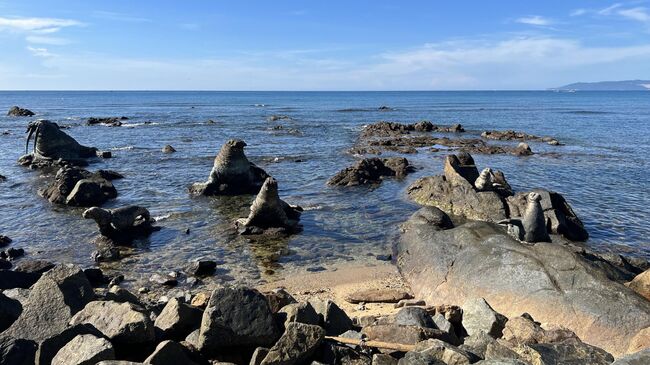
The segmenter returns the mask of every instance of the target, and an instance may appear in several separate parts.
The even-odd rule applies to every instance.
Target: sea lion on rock
[[[104,209],[97,207],[93,207],[85,210],[82,215],[84,219],[94,219],[99,228],[101,235],[117,243],[129,243],[135,238],[148,236],[152,232],[160,228],[152,226],[155,221],[151,216],[147,209],[139,206],[127,206],[114,209]]]
[[[513,195],[512,189],[505,179],[503,172],[489,168],[484,168],[481,172],[476,180],[474,184],[478,191],[496,191],[500,195],[505,197]]]
[[[277,181],[271,177],[268,176],[250,208],[250,213],[248,217],[244,219],[239,219],[236,223],[237,228],[241,234],[258,234],[270,229],[273,229],[286,232],[295,232],[298,228],[298,222],[303,208],[296,206],[291,206],[279,198]]]
[[[265,179],[269,176],[266,172],[249,161],[244,153],[245,142],[238,139],[231,139],[224,144],[215,159],[213,167],[207,182],[203,183],[195,183],[190,188],[190,192],[197,195],[227,195],[254,194],[258,192]]]
[[[517,239],[528,243],[545,242],[552,242],[547,230],[546,219],[540,203],[541,195],[535,192],[530,192],[527,197],[527,203],[524,214],[522,218],[512,218],[498,222],[507,225],[508,234]]]

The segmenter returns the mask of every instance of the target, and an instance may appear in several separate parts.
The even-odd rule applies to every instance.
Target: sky
[[[545,89],[580,81],[650,79],[650,1],[493,1],[438,1],[332,0],[326,1],[110,0],[0,0],[0,89],[5,90],[477,90],[514,90]]]

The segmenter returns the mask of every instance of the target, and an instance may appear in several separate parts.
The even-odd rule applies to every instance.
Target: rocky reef
[[[356,162],[353,166],[345,168],[339,172],[328,181],[328,185],[345,186],[351,186],[371,184],[378,184],[382,182],[385,177],[391,177],[402,178],[414,170],[407,159],[399,157],[392,157],[390,158],[366,158]]]
[[[35,113],[28,109],[19,107],[20,106],[12,106],[7,113],[7,116],[20,117],[30,117],[35,115]]]

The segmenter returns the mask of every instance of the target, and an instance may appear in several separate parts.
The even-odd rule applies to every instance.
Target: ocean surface
[[[36,111],[36,118],[48,119],[70,128],[65,130],[82,144],[112,151],[114,158],[93,162],[88,169],[115,169],[127,177],[114,182],[120,196],[105,207],[137,204],[148,208],[163,228],[148,239],[138,242],[123,260],[102,267],[127,272],[129,277],[145,278],[152,273],[180,269],[190,260],[202,257],[217,260],[220,265],[214,282],[237,281],[252,283],[277,279],[305,268],[313,270],[346,261],[375,261],[375,255],[389,253],[398,233],[398,226],[419,208],[404,195],[409,184],[419,177],[441,173],[445,151],[432,152],[427,148],[406,157],[418,170],[403,180],[387,180],[378,187],[335,188],[326,185],[327,179],[356,160],[346,152],[355,142],[363,125],[382,120],[409,123],[427,119],[436,124],[462,123],[466,130],[462,138],[477,137],[483,130],[510,129],[559,139],[565,146],[552,146],[531,141],[534,156],[474,155],[479,169],[490,167],[502,170],[515,191],[540,187],[562,192],[584,223],[591,236],[587,244],[600,251],[615,251],[650,258],[650,92],[585,92],[568,93],[532,92],[0,92],[0,132],[9,132],[0,136],[0,173],[8,178],[0,184],[0,233],[14,239],[13,247],[24,247],[28,257],[70,262],[92,267],[93,238],[98,234],[95,222],[81,218],[82,209],[53,206],[36,193],[47,181],[40,173],[15,164],[24,151],[26,124],[32,119],[3,116],[12,104]],[[233,220],[247,215],[253,196],[204,198],[191,198],[186,188],[193,182],[207,181],[213,160],[223,142],[231,138],[245,139],[247,157],[278,180],[282,199],[305,208],[301,221],[304,231],[289,238],[263,242],[252,241],[234,234]],[[123,127],[86,126],[84,121],[89,117],[128,116]],[[160,148],[169,143],[179,152],[164,155]],[[268,122],[270,115],[288,115],[293,119]],[[382,104],[395,109],[387,112],[377,110]],[[271,129],[282,124],[283,130]]]

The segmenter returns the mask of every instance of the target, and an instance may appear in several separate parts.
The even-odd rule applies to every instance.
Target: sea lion
[[[86,210],[82,213],[83,218],[95,220],[102,236],[121,242],[130,241],[137,237],[146,236],[158,228],[152,226],[153,220],[148,210],[139,206],[127,206],[114,209],[105,209],[97,207],[93,207]]]
[[[59,126],[55,123],[47,120],[40,120],[29,123],[26,132],[28,134],[25,147],[25,153],[28,154],[29,150],[29,142],[33,134],[34,137],[33,156],[36,158],[56,160],[59,159],[72,161],[96,156],[98,151],[97,148],[84,146],[80,144],[73,138],[61,130]]]
[[[236,224],[242,234],[260,233],[267,229],[276,228],[290,232],[296,230],[301,213],[302,208],[295,206],[291,206],[279,198],[277,181],[273,177],[268,177],[257,195],[250,208],[250,213],[247,218],[238,220]]]
[[[545,216],[540,203],[541,195],[535,192],[530,192],[527,198],[527,204],[524,215],[522,219],[523,233],[523,241],[534,243],[535,242],[551,242],[547,229]]]

